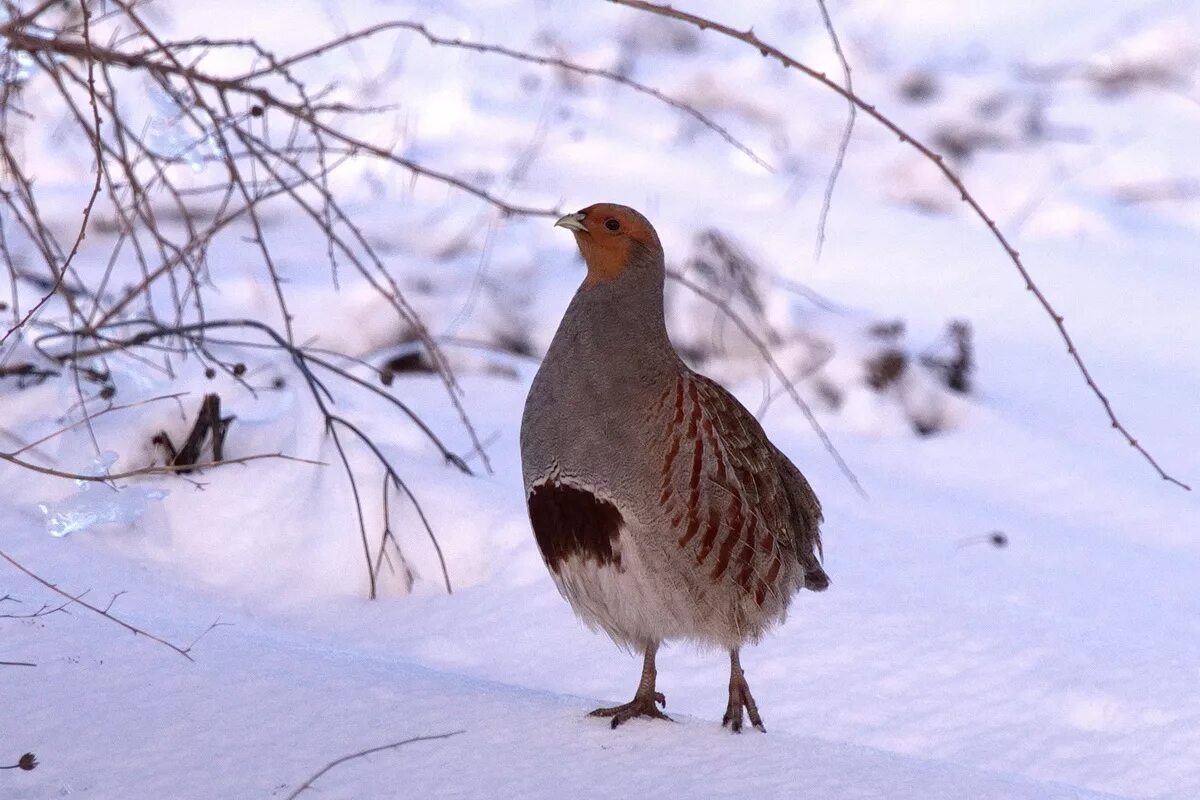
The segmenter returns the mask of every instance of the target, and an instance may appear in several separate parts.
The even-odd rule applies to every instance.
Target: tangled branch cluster
[[[391,491],[412,501],[422,525],[438,547],[416,497],[368,433],[333,408],[336,392],[317,372],[388,399],[414,423],[452,466],[469,473],[464,460],[447,449],[426,423],[393,396],[296,341],[293,312],[263,210],[269,203],[287,203],[327,243],[325,257],[335,286],[342,270],[351,269],[388,303],[402,329],[422,346],[486,469],[488,458],[461,404],[461,391],[443,355],[381,256],[331,184],[330,175],[353,159],[370,159],[478,198],[504,216],[554,216],[558,210],[513,204],[466,180],[402,155],[398,146],[370,141],[352,132],[353,122],[381,111],[338,100],[333,86],[310,88],[300,74],[305,66],[367,39],[390,33],[419,36],[432,46],[462,49],[608,81],[648,96],[696,120],[763,167],[767,163],[701,111],[619,73],[497,45],[439,36],[418,22],[396,21],[349,33],[295,55],[280,57],[253,40],[165,39],[156,32],[139,0],[118,0],[100,7],[83,0],[76,5],[42,2],[0,24],[4,81],[0,90],[0,201],[42,267],[22,262],[0,224],[0,256],[7,265],[12,291],[11,322],[0,330],[0,367],[23,380],[36,380],[67,370],[75,383],[83,423],[90,430],[93,416],[129,407],[113,406],[107,359],[117,353],[170,369],[171,359],[194,358],[241,381],[238,365],[217,354],[217,345],[266,346],[286,354],[308,387],[351,487],[373,598],[387,549],[404,559],[386,517]],[[65,113],[68,145],[92,154],[94,174],[78,228],[65,242],[46,218],[34,173],[18,148],[25,127],[46,122],[25,109],[24,92],[35,79],[42,90],[38,101]],[[209,248],[219,234],[236,225],[247,228],[275,306],[262,320],[213,320],[207,312]],[[375,547],[368,533],[360,480],[346,452],[346,435],[364,445],[383,472],[384,529]],[[100,214],[114,228],[114,243],[101,275],[76,265],[76,256]],[[29,461],[25,449],[0,453],[0,460],[59,477],[111,481],[179,470],[175,465],[142,467],[102,476],[81,475]],[[128,112],[127,97],[141,101],[146,84],[162,116],[149,127]],[[43,362],[8,364],[21,343],[32,344]],[[41,288],[41,298],[22,309],[19,283]],[[222,178],[198,185],[192,169],[216,166]],[[141,278],[118,289],[119,275],[132,262]],[[227,460],[223,464],[287,456],[266,452]],[[243,63],[242,71],[218,70],[216,64]],[[103,385],[96,395],[84,394],[89,382]],[[220,338],[231,330],[257,337]],[[443,561],[446,590],[452,586]]]

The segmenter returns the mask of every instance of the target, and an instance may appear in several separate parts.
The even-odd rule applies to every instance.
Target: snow
[[[42,754],[42,765],[1,796],[16,799],[62,796],[200,798],[225,797],[284,797],[334,756],[331,745],[358,750],[414,736],[464,731],[452,739],[414,744],[346,765],[318,781],[313,794],[329,798],[418,797],[708,796],[725,793],[785,796],[800,791],[822,797],[889,798],[957,797],[966,789],[978,798],[1091,798],[1103,795],[971,770],[960,766],[786,732],[734,737],[708,721],[677,715],[678,725],[634,722],[614,732],[603,722],[582,718],[588,700],[435,670],[405,658],[349,651],[332,642],[236,614],[234,626],[215,630],[197,649],[195,665],[130,639],[126,634],[77,616],[49,622],[63,648],[26,677],[16,718],[34,725],[21,740]],[[156,585],[157,613],[144,622],[175,633],[204,629],[212,606],[196,597],[180,597],[168,585]],[[19,646],[45,636],[35,625],[20,625],[7,639]],[[127,577],[75,564],[76,574],[97,582]],[[44,704],[49,695],[72,714],[52,713]]]
[[[478,177],[511,202],[575,209],[603,199],[633,204],[655,221],[675,267],[704,252],[696,235],[715,227],[768,269],[833,301],[831,310],[760,275],[761,312],[737,298],[734,306],[777,339],[774,349],[867,491],[858,496],[786,396],[774,397],[762,417],[770,436],[804,471],[823,500],[829,592],[800,596],[787,623],[742,658],[769,734],[721,730],[728,670],[724,655],[675,645],[660,652],[659,681],[677,725],[634,721],[614,731],[585,711],[631,695],[640,665],[575,619],[541,564],[523,507],[516,431],[536,359],[466,345],[517,339],[542,352],[582,272],[569,237],[540,219],[499,220],[475,200],[360,160],[333,178],[412,301],[444,346],[493,472],[472,456],[473,477],[455,471],[393,405],[360,387],[337,381],[337,410],[369,431],[423,506],[455,592],[446,594],[438,554],[410,504],[394,495],[390,518],[406,563],[381,572],[380,598],[371,602],[352,494],[307,388],[291,362],[266,349],[213,344],[222,357],[243,363],[253,392],[189,359],[168,375],[125,356],[109,358],[119,409],[54,437],[26,454],[37,464],[83,472],[101,449],[118,452],[117,470],[150,464],[158,431],[182,442],[206,391],[237,417],[225,443],[230,457],[276,452],[311,461],[258,460],[177,478],[131,478],[125,492],[170,491],[136,519],[52,538],[37,504],[62,502],[80,490],[72,482],[0,463],[0,550],[56,585],[114,614],[183,648],[212,625],[185,658],[78,606],[32,619],[0,618],[0,659],[38,666],[0,666],[0,767],[33,750],[40,767],[0,772],[0,798],[284,798],[333,758],[412,737],[464,731],[353,760],[323,775],[302,797],[799,796],[819,798],[1192,798],[1200,795],[1200,615],[1197,499],[1161,481],[1114,432],[1002,251],[930,167],[861,115],[834,201],[822,260],[812,258],[821,193],[845,116],[844,102],[738,45],[609,6],[529,2],[345,4],[334,20],[324,4],[256,4],[254,19],[226,2],[165,6],[160,22],[180,35],[255,35],[283,54],[381,19],[419,19],[442,35],[562,52],[692,100],[777,168],[771,174],[686,117],[617,85],[560,76],[489,56],[432,47],[401,31],[324,64],[350,98],[402,106],[355,132],[455,174]],[[1124,203],[1121,187],[1195,175],[1197,3],[942,4],[830,3],[860,91],[920,137],[984,129],[1005,139],[957,164],[1054,303],[1121,419],[1171,474],[1200,482],[1197,200]],[[344,266],[334,292],[323,241],[282,205],[271,206],[266,233],[287,279],[297,338],[379,365],[411,348],[394,312]],[[704,302],[673,288],[669,321],[677,343],[707,351],[703,367],[757,410],[768,374],[755,349]],[[863,362],[890,346],[916,360],[956,318],[970,321],[978,368],[974,393],[958,396],[917,367],[882,392],[866,386]],[[212,244],[208,317],[280,319],[245,228],[233,227]],[[833,75],[841,74],[815,8],[763,1],[688,5],[765,37]],[[75,382],[66,377],[23,388],[0,378],[0,448],[19,447],[77,422]],[[88,160],[31,134],[26,149],[64,236],[74,231],[87,189]],[[389,388],[459,454],[472,447],[437,378],[400,373]],[[0,561],[0,614],[25,615],[64,599]],[[1110,93],[1086,75],[1132,64],[1181,79]],[[355,444],[348,458],[364,479],[366,529],[379,542],[379,465]],[[897,89],[914,72],[928,72],[938,89],[928,102],[906,103]],[[89,234],[80,262],[101,270],[113,239]],[[1087,133],[1027,138],[1022,120],[1039,107],[1052,130]],[[1022,78],[1022,68],[1070,65],[1072,74],[1049,83]],[[905,332],[889,346],[867,329],[896,319]],[[937,418],[935,435],[915,435],[913,418]],[[379,385],[369,368],[347,362],[351,373]],[[977,110],[999,96],[999,118]],[[28,342],[0,360],[28,358]],[[40,295],[23,284],[22,309]]]

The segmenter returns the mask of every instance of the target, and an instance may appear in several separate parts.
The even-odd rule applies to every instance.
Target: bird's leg
[[[615,729],[621,723],[636,717],[648,717],[654,719],[672,720],[660,710],[656,704],[665,706],[665,696],[655,690],[656,673],[655,658],[659,643],[655,642],[646,647],[642,675],[635,696],[630,702],[614,707],[598,708],[591,712],[589,716],[612,717],[611,727]]]
[[[740,733],[743,726],[743,708],[748,715],[752,726],[765,733],[765,728],[740,664],[739,650],[735,648],[730,650],[731,669],[729,685],[729,696],[727,709],[723,718],[723,726],[728,726],[736,733]]]

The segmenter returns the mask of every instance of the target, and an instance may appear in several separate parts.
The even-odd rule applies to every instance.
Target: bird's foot
[[[637,695],[629,702],[618,706],[598,708],[590,712],[589,716],[602,717],[611,717],[611,727],[614,729],[623,722],[638,717],[644,717],[669,721],[674,721],[659,709],[658,705],[665,707],[665,696],[658,691],[651,694]]]
[[[734,733],[741,733],[743,726],[743,708],[746,713],[752,726],[765,734],[765,727],[743,673],[731,677],[729,689],[729,698],[727,708],[722,723],[723,727],[728,725]]]

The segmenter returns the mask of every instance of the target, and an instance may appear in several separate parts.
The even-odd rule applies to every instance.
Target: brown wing
[[[823,518],[820,502],[807,480],[796,466],[780,451],[772,445],[791,510],[791,525],[797,557],[804,571],[804,587],[814,591],[822,591],[829,587],[829,579],[821,564],[823,553],[819,528]]]
[[[757,421],[735,398],[712,380],[694,373],[682,375],[675,389],[674,417],[671,421],[660,499],[666,509],[679,546],[690,553],[713,581],[735,583],[761,606],[768,596],[780,592],[782,576],[794,573],[794,569],[785,570],[785,560],[797,560],[792,501],[774,449]]]

